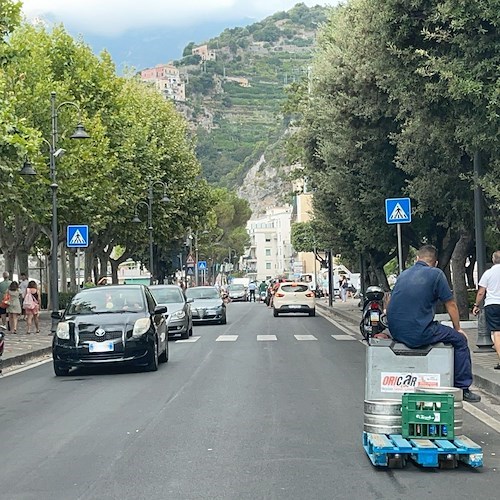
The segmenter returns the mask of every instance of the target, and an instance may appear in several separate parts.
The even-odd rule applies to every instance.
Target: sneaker
[[[477,403],[481,401],[481,396],[472,392],[470,389],[464,389],[463,392],[463,400],[467,402],[473,403]]]

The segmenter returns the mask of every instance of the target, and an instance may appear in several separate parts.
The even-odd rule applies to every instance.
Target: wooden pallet
[[[465,436],[457,436],[453,440],[439,439],[434,440],[424,439],[406,439],[399,435],[376,434],[363,432],[363,446],[373,465],[382,467],[403,468],[409,459],[424,467],[430,467],[453,468],[457,467],[459,462],[463,462],[474,468],[483,467],[483,452],[480,446]]]

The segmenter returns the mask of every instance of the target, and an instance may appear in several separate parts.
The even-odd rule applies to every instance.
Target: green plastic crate
[[[402,398],[402,437],[407,438],[438,439],[454,439],[454,396],[450,394],[405,393]]]

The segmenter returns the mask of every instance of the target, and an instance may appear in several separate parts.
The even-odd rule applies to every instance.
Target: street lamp
[[[150,266],[150,285],[154,284],[153,243],[153,231],[152,210],[153,198],[154,194],[153,190],[155,185],[161,185],[163,188],[163,195],[160,201],[167,204],[170,200],[166,194],[167,185],[161,181],[153,181],[149,183],[148,192],[148,202],[141,201],[136,204],[135,209],[135,214],[132,220],[133,223],[142,223],[138,215],[138,207],[144,204],[147,208],[148,214],[149,248]]]
[[[59,312],[58,269],[58,226],[57,203],[57,192],[58,186],[57,182],[56,159],[62,156],[65,152],[63,148],[57,149],[58,135],[58,114],[60,109],[64,106],[72,106],[76,108],[78,112],[78,123],[74,132],[70,137],[72,139],[88,139],[90,137],[82,124],[81,115],[81,109],[78,104],[74,102],[66,101],[56,105],[56,92],[52,91],[50,99],[51,103],[51,123],[52,127],[51,138],[51,142],[41,139],[49,145],[50,174],[52,197],[52,218],[51,241],[51,285],[50,289],[51,295],[52,312],[51,317],[52,319],[51,332],[54,333],[60,318]],[[26,176],[32,176],[37,174],[27,159],[23,165],[20,174]]]

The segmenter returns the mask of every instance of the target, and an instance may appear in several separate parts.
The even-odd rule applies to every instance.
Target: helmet
[[[381,287],[377,286],[371,286],[367,288],[365,293],[366,299],[371,300],[376,300],[378,301],[383,300],[385,292],[384,291]]]

